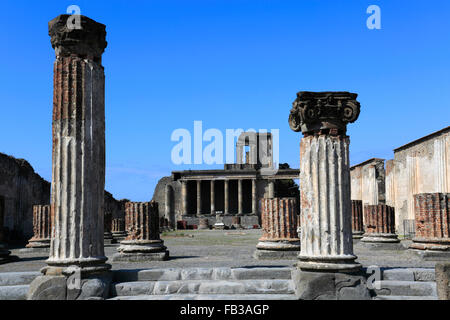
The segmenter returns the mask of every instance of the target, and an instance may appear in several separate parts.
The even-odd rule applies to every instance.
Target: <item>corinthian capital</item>
[[[297,97],[290,112],[289,119],[289,125],[292,130],[297,132],[301,131],[304,134],[311,134],[320,132],[324,133],[345,134],[347,123],[351,123],[357,120],[360,112],[360,103],[356,100],[357,94],[348,92],[312,92],[302,91],[297,93]]]

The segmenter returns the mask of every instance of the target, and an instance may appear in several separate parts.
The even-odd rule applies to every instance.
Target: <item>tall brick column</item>
[[[263,234],[256,247],[257,249],[254,255],[255,259],[279,259],[296,258],[300,250],[300,241],[297,234],[297,202],[295,198],[263,198],[261,201],[261,215]]]
[[[352,200],[352,229],[353,239],[360,239],[364,233],[363,216],[363,209],[362,200]]]
[[[450,260],[450,193],[425,193],[414,195],[415,213],[415,237],[413,238],[413,242],[410,246],[411,249],[419,250],[423,251],[444,252],[448,253],[448,257]]]
[[[51,213],[54,223],[49,256],[46,267],[40,271],[46,276],[36,278],[30,286],[29,299],[72,299],[103,298],[107,297],[111,280],[109,270],[111,266],[105,263],[107,259],[104,252],[104,193],[105,171],[105,82],[104,69],[101,63],[104,50],[107,45],[105,26],[85,16],[80,16],[80,28],[69,27],[67,21],[70,15],[60,15],[48,23],[51,45],[55,49],[54,76],[53,82],[52,163]],[[72,276],[80,280],[71,286]],[[52,292],[47,291],[51,286]]]
[[[297,132],[301,131],[304,136],[301,141],[300,147],[301,237],[301,249],[298,266],[302,270],[352,271],[361,269],[361,265],[355,262],[356,257],[353,253],[350,187],[349,152],[350,139],[346,134],[346,123],[354,122],[359,117],[360,105],[356,100],[357,94],[346,92],[299,92],[290,113],[289,122],[291,129]]]
[[[51,209],[50,205],[33,205],[33,230],[34,234],[26,246],[28,248],[50,248],[50,243],[52,227]]]
[[[364,205],[364,226],[365,232],[361,240],[362,242],[383,243],[396,243],[400,242],[400,241],[395,233],[395,210],[394,208],[384,204],[380,204],[376,205]]]
[[[167,260],[169,255],[167,249],[163,244],[165,243],[160,239],[159,224],[158,202],[152,201],[150,202],[128,202],[125,206],[125,224],[128,236],[120,242],[121,246],[117,249],[118,253],[113,257],[113,261],[139,261],[162,260]]]
[[[67,29],[68,15],[61,15],[49,22],[49,33],[56,56],[54,67],[53,126],[52,195],[51,204],[54,217],[55,234],[51,242],[50,254],[47,264],[55,268],[73,265],[83,268],[85,272],[108,270],[111,266],[105,263],[107,259],[104,253],[103,230],[104,226],[103,218],[105,167],[105,119],[104,90],[105,84],[104,69],[101,63],[102,54],[107,44],[105,26],[81,15],[81,29]]]

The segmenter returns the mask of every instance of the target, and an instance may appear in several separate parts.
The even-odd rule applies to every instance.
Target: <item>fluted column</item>
[[[187,194],[188,190],[187,185],[187,181],[185,180],[181,180],[181,189],[182,207],[182,215],[186,215],[188,214],[187,209]]]
[[[242,183],[243,185],[243,181],[244,180],[240,179],[238,181],[238,214],[243,214],[243,188]]]
[[[268,193],[268,198],[274,198],[275,196],[275,191],[274,182],[273,180],[269,180],[268,185],[269,192]]]
[[[395,211],[394,207],[391,207],[384,204],[379,204],[377,205],[364,205],[364,226],[365,232],[361,241],[364,242],[395,243],[401,242],[400,241],[395,233]]]
[[[411,249],[422,250],[445,251],[449,252],[449,259],[450,257],[450,193],[424,193],[414,195],[415,213],[415,237],[413,238],[413,242],[410,246]]]
[[[125,229],[125,220],[122,218],[114,218],[112,219],[111,228],[112,234],[114,239],[121,241],[122,240],[127,236],[127,233]]]
[[[316,270],[327,271],[346,271],[350,272],[360,270],[361,265],[355,262],[356,257],[353,253],[350,188],[349,151],[349,138],[346,134],[346,124],[355,121],[359,115],[360,107],[356,99],[356,94],[345,92],[299,92],[290,113],[289,122],[291,129],[297,132],[301,131],[304,135],[300,143],[300,162],[301,222],[301,249],[298,266],[302,270],[312,271]]]
[[[159,260],[166,260],[169,254],[160,237],[158,203],[154,201],[149,202],[128,202],[125,206],[125,225],[127,232],[127,237],[121,241],[118,249],[118,253],[113,257],[113,261],[136,261]]]
[[[275,252],[273,251],[282,252],[277,255],[281,258],[290,256],[295,258],[298,254],[300,250],[300,241],[297,234],[297,217],[296,210],[297,202],[295,198],[263,198],[261,201],[261,215],[263,234],[256,247],[258,249],[255,253],[255,258],[261,259],[267,257],[274,258]]]
[[[201,197],[201,180],[198,180],[196,181],[197,185],[197,215],[201,215],[202,198]]]
[[[362,238],[363,232],[364,234],[363,217],[363,209],[362,200],[352,200],[352,229],[353,237],[354,239],[358,239]]]
[[[211,202],[210,200],[211,206],[211,210],[210,214],[213,215],[215,215],[215,181],[211,179],[210,196]]]
[[[224,180],[224,214],[228,214],[229,212],[229,180]]]
[[[107,44],[105,40],[106,35],[105,26],[81,15],[81,29],[74,30],[67,28],[68,15],[62,15],[49,22],[49,33],[56,56],[54,64],[53,118],[52,191],[51,207],[55,231],[51,243],[50,254],[47,263],[50,267],[60,267],[75,265],[83,268],[85,272],[106,270],[111,267],[105,261],[103,233],[104,225],[103,211],[105,171],[105,83],[104,70],[101,64],[101,56]]]
[[[52,230],[51,215],[50,205],[33,205],[33,231],[34,235],[26,246],[28,248],[46,248],[50,247],[51,231]]]

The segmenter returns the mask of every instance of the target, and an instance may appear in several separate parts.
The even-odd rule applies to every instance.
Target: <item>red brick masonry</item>
[[[450,193],[424,193],[414,195],[415,213],[415,237],[410,247],[410,248],[422,250],[437,250],[450,251],[450,212],[449,203]]]

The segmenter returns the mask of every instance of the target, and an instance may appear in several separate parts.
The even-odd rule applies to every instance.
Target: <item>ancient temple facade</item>
[[[199,218],[208,217],[209,223],[213,225],[216,219],[216,215],[222,215],[224,224],[232,226],[232,216],[240,216],[242,227],[260,226],[261,209],[260,208],[259,199],[289,196],[281,193],[286,191],[280,187],[280,183],[297,179],[299,175],[299,169],[282,168],[273,171],[273,174],[266,174],[263,170],[273,169],[272,138],[270,133],[243,132],[238,139],[236,146],[236,163],[224,165],[224,169],[210,170],[195,170],[173,171],[171,176],[160,179],[155,189],[153,199],[159,204],[160,214],[166,217],[171,225],[175,226],[177,221],[184,220],[189,225],[199,225]],[[294,183],[291,188],[295,188]]]

